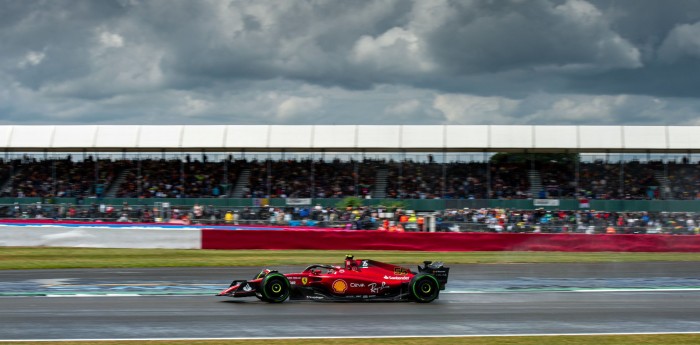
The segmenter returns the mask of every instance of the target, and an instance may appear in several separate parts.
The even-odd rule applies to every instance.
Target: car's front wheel
[[[283,275],[279,273],[270,273],[262,280],[260,289],[261,289],[262,300],[273,303],[279,303],[283,302],[289,298],[291,290],[291,286],[289,280]]]
[[[439,284],[437,280],[433,275],[425,273],[419,273],[412,278],[409,284],[410,291],[412,296],[414,300],[420,303],[427,303],[431,302],[437,298],[439,294]]]

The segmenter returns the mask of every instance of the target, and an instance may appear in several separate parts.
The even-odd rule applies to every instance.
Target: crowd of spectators
[[[431,163],[418,163],[409,161],[404,162],[389,164],[388,183],[387,195],[391,198],[408,199],[430,199],[440,197],[445,185],[445,180],[443,177],[443,169],[442,165]]]
[[[495,209],[483,209],[446,210],[438,213],[441,222],[453,222],[463,225],[463,231],[477,230],[497,232],[537,232],[560,233],[582,233],[635,234],[658,233],[685,234],[700,234],[700,214],[681,212],[617,212],[586,210],[547,210],[543,209],[529,210]]]
[[[289,207],[216,207],[212,205],[196,204],[192,206],[132,205],[125,201],[120,205],[112,205],[93,203],[85,205],[67,204],[44,204],[40,203],[24,204],[15,203],[10,205],[0,207],[0,218],[29,219],[44,219],[112,222],[141,222],[145,223],[156,222],[172,223],[229,224],[275,224],[321,226],[326,226],[330,227],[341,223],[344,228],[346,223],[370,224],[370,220],[376,219],[378,210],[367,207],[357,208],[342,208],[313,206]],[[371,229],[371,227],[363,225],[359,228]]]
[[[209,161],[204,154],[201,159],[165,159],[119,160],[86,158],[75,162],[71,157],[39,160],[27,157],[8,161],[0,161],[0,197],[151,198],[215,198],[232,196],[234,186],[239,185],[242,198],[340,198],[348,196],[371,197],[375,192],[397,199],[517,199],[540,198],[638,199],[671,199],[692,200],[700,198],[700,165],[687,162],[633,161],[622,164],[601,161],[581,162],[576,166],[557,162],[539,163],[534,167],[526,163],[453,162],[444,164],[428,161],[424,162],[363,159],[359,161],[297,159],[273,160],[241,160]],[[379,171],[386,171],[386,190],[377,190]],[[248,176],[247,180],[239,181],[239,176]]]
[[[370,196],[375,182],[377,161],[365,160],[361,162],[335,160],[328,162],[307,159],[303,160],[254,161],[244,164],[251,172],[249,181],[244,190],[244,196],[248,198],[280,197],[303,198],[340,198],[348,196],[358,196],[363,197]]]
[[[118,206],[101,204],[79,205],[66,204],[52,205],[39,203],[24,205],[16,204],[0,208],[0,218],[31,219],[43,219],[89,221],[194,224],[224,225],[229,224],[256,224],[372,230],[387,230],[388,224],[400,226],[407,231],[428,231],[427,218],[434,218],[436,231],[519,233],[571,233],[604,234],[700,234],[700,213],[670,212],[615,212],[588,210],[522,210],[489,208],[448,210],[429,212],[418,212],[382,207],[349,207],[345,208],[313,206],[281,207],[218,207],[202,204],[168,207],[159,206],[131,205],[125,202]]]
[[[92,195],[98,197],[104,196],[105,187],[112,183],[117,174],[128,161],[94,160],[91,156],[82,161],[74,162],[69,155],[66,159],[50,160],[39,160],[27,157],[1,164],[4,173],[0,174],[4,187],[0,193],[1,197],[77,197],[87,195]]]
[[[661,194],[665,198],[670,199],[691,200],[700,199],[700,165],[696,164],[686,164],[673,164],[669,165],[668,174],[668,185],[667,190],[660,191],[655,192],[655,195]]]
[[[489,167],[486,163],[452,163],[445,165],[427,162],[420,162],[406,161],[397,163],[389,164],[390,168],[388,184],[388,194],[391,198],[412,199],[431,199],[436,198],[459,199],[478,199],[495,198],[518,199],[527,198],[530,185],[527,178],[527,170],[515,164],[505,164]],[[488,181],[489,175],[486,171],[490,168],[491,194],[489,195]]]
[[[691,200],[700,198],[700,164],[677,163],[665,164],[658,162],[641,163],[634,161],[623,164],[598,161],[579,164],[578,190],[574,165],[555,162],[545,163],[538,163],[534,170],[540,175],[541,188],[535,190],[528,174],[533,169],[526,164],[507,163],[499,164],[491,164],[475,162],[465,163],[456,162],[444,165],[433,163],[407,161],[390,165],[390,173],[389,186],[387,195],[391,198],[414,199],[444,198],[449,199],[517,199],[540,198],[575,198],[584,197],[590,199],[676,199]]]
[[[226,166],[220,162],[207,162],[206,159],[193,160],[188,155],[184,161],[178,159],[168,160],[155,160],[149,159],[131,162],[123,171],[124,177],[114,193],[114,197],[121,198],[174,198],[211,197],[215,198],[225,196],[231,183],[236,181],[238,172],[235,162]]]
[[[644,164],[635,161],[622,165],[605,163],[601,161],[597,161],[590,164],[582,164],[580,170],[580,184],[582,193],[592,198],[601,199],[661,199],[660,190],[665,186],[656,176],[663,176],[664,172],[664,166],[659,162],[651,162]],[[675,170],[675,164],[669,164],[670,168]],[[667,195],[671,198],[675,198],[678,196]]]

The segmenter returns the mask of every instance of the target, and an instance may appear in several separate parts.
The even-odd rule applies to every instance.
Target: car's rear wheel
[[[420,303],[427,303],[431,302],[437,298],[439,294],[439,284],[436,278],[430,274],[424,273],[419,273],[411,279],[409,286],[411,294],[414,300]]]
[[[289,280],[284,275],[277,273],[270,273],[261,281],[261,290],[262,300],[273,303],[281,303],[290,297],[291,287]]]

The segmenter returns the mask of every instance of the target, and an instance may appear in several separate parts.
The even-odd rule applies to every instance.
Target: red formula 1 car
[[[347,255],[344,266],[339,266],[316,264],[306,267],[302,272],[282,274],[275,270],[264,269],[251,280],[234,280],[228,288],[220,292],[217,296],[242,297],[254,296],[263,301],[274,303],[281,303],[288,299],[333,300],[400,300],[427,303],[438,298],[440,290],[444,290],[448,279],[449,268],[438,262],[425,261],[423,267],[419,266],[417,273],[403,267],[366,259],[356,259],[351,255]]]

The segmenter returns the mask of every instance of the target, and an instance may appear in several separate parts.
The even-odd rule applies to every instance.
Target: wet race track
[[[451,265],[450,280],[440,299],[430,304],[373,302],[353,303],[290,301],[280,304],[266,304],[254,298],[236,299],[212,296],[235,279],[251,278],[260,268],[84,269],[78,270],[1,271],[0,279],[0,340],[55,339],[265,338],[272,337],[417,336],[676,332],[700,332],[700,266],[695,263],[620,263],[616,264],[522,264],[500,265]],[[301,267],[277,267],[283,272],[299,271]]]

